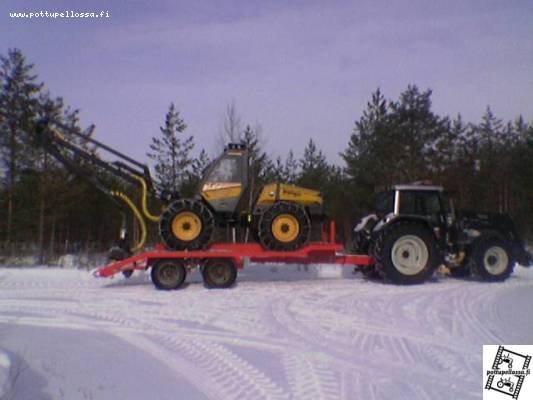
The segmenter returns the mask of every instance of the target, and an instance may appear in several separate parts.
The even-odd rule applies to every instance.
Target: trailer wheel
[[[473,275],[485,281],[502,281],[508,278],[513,271],[514,265],[511,253],[507,244],[504,240],[496,237],[480,238],[473,246],[471,257],[469,261]]]
[[[398,223],[386,229],[379,235],[373,248],[373,255],[376,262],[375,267],[384,280],[399,284],[418,284],[427,280],[434,272],[440,263],[440,259],[433,235],[429,230],[419,224],[406,222],[407,223]]]
[[[229,288],[235,283],[237,276],[237,269],[233,261],[229,259],[208,259],[201,269],[204,283],[209,288]]]
[[[183,199],[172,202],[163,212],[160,219],[159,232],[162,239],[169,249],[176,250],[194,250],[202,248],[206,246],[210,240],[214,229],[214,217],[210,210],[200,201],[187,199]]]
[[[186,269],[184,263],[180,260],[163,259],[158,261],[152,266],[151,273],[152,281],[157,288],[161,290],[172,290],[177,289],[184,283],[186,276]]]
[[[309,216],[303,207],[297,204],[286,202],[277,202],[263,213],[259,219],[258,230],[259,240],[264,247],[270,250],[278,250],[287,251],[296,250],[302,247],[309,241],[311,232],[311,222]]]

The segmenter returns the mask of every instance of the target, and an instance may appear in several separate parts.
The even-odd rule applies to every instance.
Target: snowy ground
[[[138,272],[130,279],[95,279],[86,271],[51,269],[0,269],[0,399],[191,399],[480,399],[482,395],[482,344],[533,344],[533,268],[521,268],[505,283],[489,284],[443,277],[417,287],[401,287],[366,281],[349,270],[328,266],[309,268],[267,266],[253,266],[240,273],[238,284],[230,290],[209,290],[203,287],[197,274],[188,278],[188,285],[180,291],[164,292],[155,290],[147,274]]]

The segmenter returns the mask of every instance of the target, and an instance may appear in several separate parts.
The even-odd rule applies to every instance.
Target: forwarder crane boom
[[[160,218],[149,212],[147,204],[147,197],[158,197],[152,181],[149,169],[145,164],[141,163],[122,153],[58,121],[47,119],[43,119],[37,122],[36,131],[38,142],[44,150],[67,168],[72,173],[85,179],[88,183],[111,199],[121,210],[122,222],[119,239],[116,246],[112,250],[110,256],[115,259],[121,259],[140,249],[144,246],[147,237],[146,220],[157,222]],[[139,208],[130,197],[119,188],[113,186],[103,177],[111,175],[133,186],[141,189],[141,203]],[[141,233],[139,242],[132,246],[129,241],[126,212],[131,212],[139,223]],[[102,159],[96,154],[96,150],[103,150],[118,159],[114,161],[107,161]],[[67,135],[79,139],[80,144],[68,139]],[[83,145],[91,145],[94,150],[89,150]]]

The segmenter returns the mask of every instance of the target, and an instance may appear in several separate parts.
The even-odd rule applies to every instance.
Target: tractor
[[[271,183],[256,189],[250,172],[249,152],[243,144],[229,144],[223,153],[207,167],[198,189],[198,193],[192,198],[185,199],[177,198],[167,206],[161,215],[159,225],[160,236],[169,249],[178,250],[194,250],[203,248],[212,240],[215,228],[229,228],[232,233],[232,241],[236,241],[236,229],[242,228],[246,231],[245,240],[252,234],[266,249],[285,251],[296,250],[308,243],[311,234],[312,222],[319,221],[323,218],[323,203],[322,194],[318,191],[282,183]]]
[[[497,387],[501,389],[505,387],[509,387],[508,388],[509,393],[513,393],[514,389],[514,384],[511,380],[510,378],[504,379],[502,376],[499,381],[497,383]]]
[[[507,355],[505,355],[499,360],[498,364],[498,368],[499,368],[499,364],[500,365],[503,363],[507,363],[509,369],[512,369],[513,361],[513,360],[508,353]]]
[[[531,257],[527,252],[510,216],[503,214],[455,210],[452,196],[443,187],[419,183],[404,185],[394,185],[377,193],[374,212],[362,218],[353,230],[353,247],[358,253],[371,255],[374,259],[374,265],[359,268],[363,274],[370,277],[379,277],[391,282],[401,284],[415,284],[427,281],[440,265],[445,265],[452,276],[464,276],[473,275],[484,281],[502,281],[509,277],[516,262],[528,266]]]

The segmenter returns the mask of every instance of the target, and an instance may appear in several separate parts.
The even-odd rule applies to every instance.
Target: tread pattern
[[[304,208],[299,204],[287,202],[278,202],[264,211],[259,220],[258,229],[259,242],[267,249],[272,250],[290,251],[299,249],[309,242],[311,233],[311,222],[308,214]],[[271,227],[274,220],[279,214],[291,214],[298,220],[300,229],[298,237],[294,241],[287,243],[280,242],[273,236]]]
[[[430,266],[428,271],[422,271],[421,273],[407,277],[403,275],[392,276],[392,270],[396,271],[395,267],[388,264],[393,262],[388,259],[391,256],[387,250],[388,244],[387,240],[397,232],[404,230],[416,229],[425,230],[427,229],[418,223],[408,222],[399,222],[379,232],[371,247],[372,255],[375,261],[375,268],[378,274],[382,277],[385,282],[403,284],[413,284],[422,283],[427,277],[431,276],[440,263],[440,258],[434,241],[430,242],[428,247],[430,262],[432,261],[434,265]]]
[[[203,248],[208,244],[212,237],[215,226],[215,220],[212,213],[201,201],[189,199],[182,199],[173,202],[165,209],[160,218],[159,233],[161,238],[169,249],[176,250],[195,250]],[[175,237],[172,231],[172,222],[175,216],[183,211],[188,211],[197,215],[200,219],[202,223],[202,230],[199,236],[195,240],[189,241],[182,241]]]
[[[514,262],[508,246],[503,240],[495,236],[480,237],[473,245],[472,251],[468,261],[473,278],[474,277],[480,280],[489,281],[504,281],[512,274],[514,267]],[[501,247],[506,251],[509,258],[509,264],[506,270],[501,275],[492,275],[485,270],[483,263],[484,252],[491,246],[497,246]]]
[[[236,267],[234,263],[229,259],[208,259],[203,267],[202,273],[203,281],[207,288],[216,289],[223,289],[231,287],[236,281],[238,272]],[[211,274],[211,269],[216,267],[218,265],[224,265],[229,271],[229,277],[227,281],[220,283],[212,279]]]

